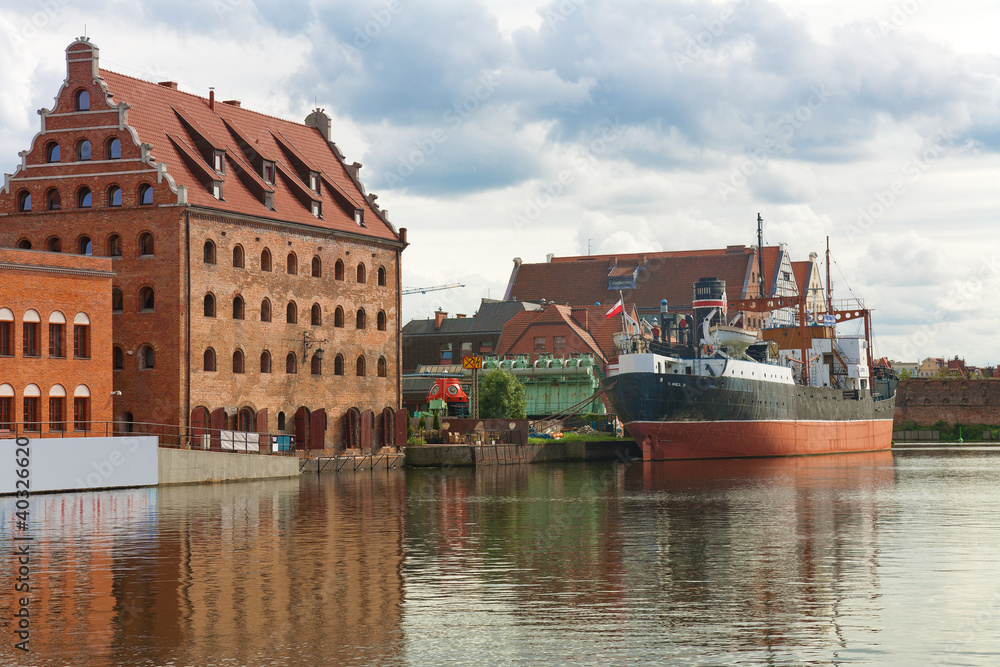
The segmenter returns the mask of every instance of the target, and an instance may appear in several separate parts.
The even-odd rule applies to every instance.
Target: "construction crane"
[[[407,295],[419,293],[422,294],[433,291],[437,291],[456,288],[464,288],[465,284],[451,284],[427,287],[415,288],[404,288],[401,293],[403,295]]]

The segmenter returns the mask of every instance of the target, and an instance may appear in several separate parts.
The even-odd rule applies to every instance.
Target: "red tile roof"
[[[186,187],[189,204],[235,213],[280,220],[386,239],[399,239],[395,229],[383,220],[352,178],[340,158],[318,129],[217,101],[210,110],[208,99],[103,69],[99,71],[116,102],[129,103],[128,123],[137,132],[140,142],[152,145],[151,155],[164,165],[175,183]],[[226,150],[228,156],[235,156],[241,167],[258,176],[250,187],[236,174],[229,172],[219,176],[196,148],[192,133],[217,148]],[[272,211],[266,207],[260,193],[259,170],[250,166],[241,144],[266,159],[279,162],[283,175],[275,179]],[[313,216],[306,197],[317,198],[293,167],[299,161],[308,170],[318,170],[328,185],[317,199],[323,202],[321,220]],[[214,177],[223,182],[223,201],[215,200],[207,179]],[[356,206],[364,211],[364,226],[356,225],[352,208]],[[342,195],[335,195],[329,184],[335,185]]]
[[[563,324],[569,328],[592,350],[604,361],[613,356],[615,351],[613,336],[622,331],[622,320],[620,316],[606,318],[607,307],[601,306],[591,306],[584,308],[587,312],[587,326],[573,316],[573,308],[562,305],[554,305],[539,311],[526,311],[518,314],[505,325],[495,352],[500,356],[510,353],[517,343],[528,334],[532,326],[543,324]],[[630,305],[629,311],[632,318],[637,319],[636,309]]]

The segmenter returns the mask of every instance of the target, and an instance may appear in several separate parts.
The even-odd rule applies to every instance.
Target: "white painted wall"
[[[157,485],[158,481],[158,439],[153,436],[131,436],[125,437],[51,438],[33,438],[28,440],[30,492],[99,489]],[[0,494],[16,493],[19,467],[16,462],[18,446],[14,438],[0,440]]]

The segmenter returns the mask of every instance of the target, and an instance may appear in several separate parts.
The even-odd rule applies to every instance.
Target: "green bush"
[[[489,419],[522,419],[526,418],[527,401],[525,388],[512,373],[498,368],[480,377],[479,404],[481,418]]]

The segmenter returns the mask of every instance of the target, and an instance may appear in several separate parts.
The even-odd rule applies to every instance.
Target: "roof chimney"
[[[645,254],[640,254],[638,258],[638,267],[642,267],[646,265],[647,261],[647,258]]]
[[[407,228],[400,228],[399,231],[399,236],[400,242],[405,243],[403,244],[407,243]]]
[[[214,87],[210,87],[209,92],[209,109],[214,111],[215,107],[215,98]]]
[[[546,255],[546,263],[551,263],[555,255],[552,253],[550,253]]]
[[[174,81],[163,81],[158,83],[158,85],[165,87],[172,90],[178,90],[178,83]]]
[[[610,270],[614,269],[617,265],[617,257],[612,256],[609,260],[609,270]]]
[[[465,314],[456,314],[456,318],[461,319],[463,319],[467,317],[467,315]]]
[[[441,311],[443,310],[439,310],[435,312],[435,331],[439,330],[443,321],[447,318],[447,312]]]
[[[304,122],[307,126],[316,128],[328,142],[331,141],[331,120],[329,116],[325,114],[325,109],[317,108],[312,111],[306,118]]]
[[[585,330],[589,330],[588,312],[587,308],[572,308],[571,313],[572,318],[576,320],[583,328]]]

